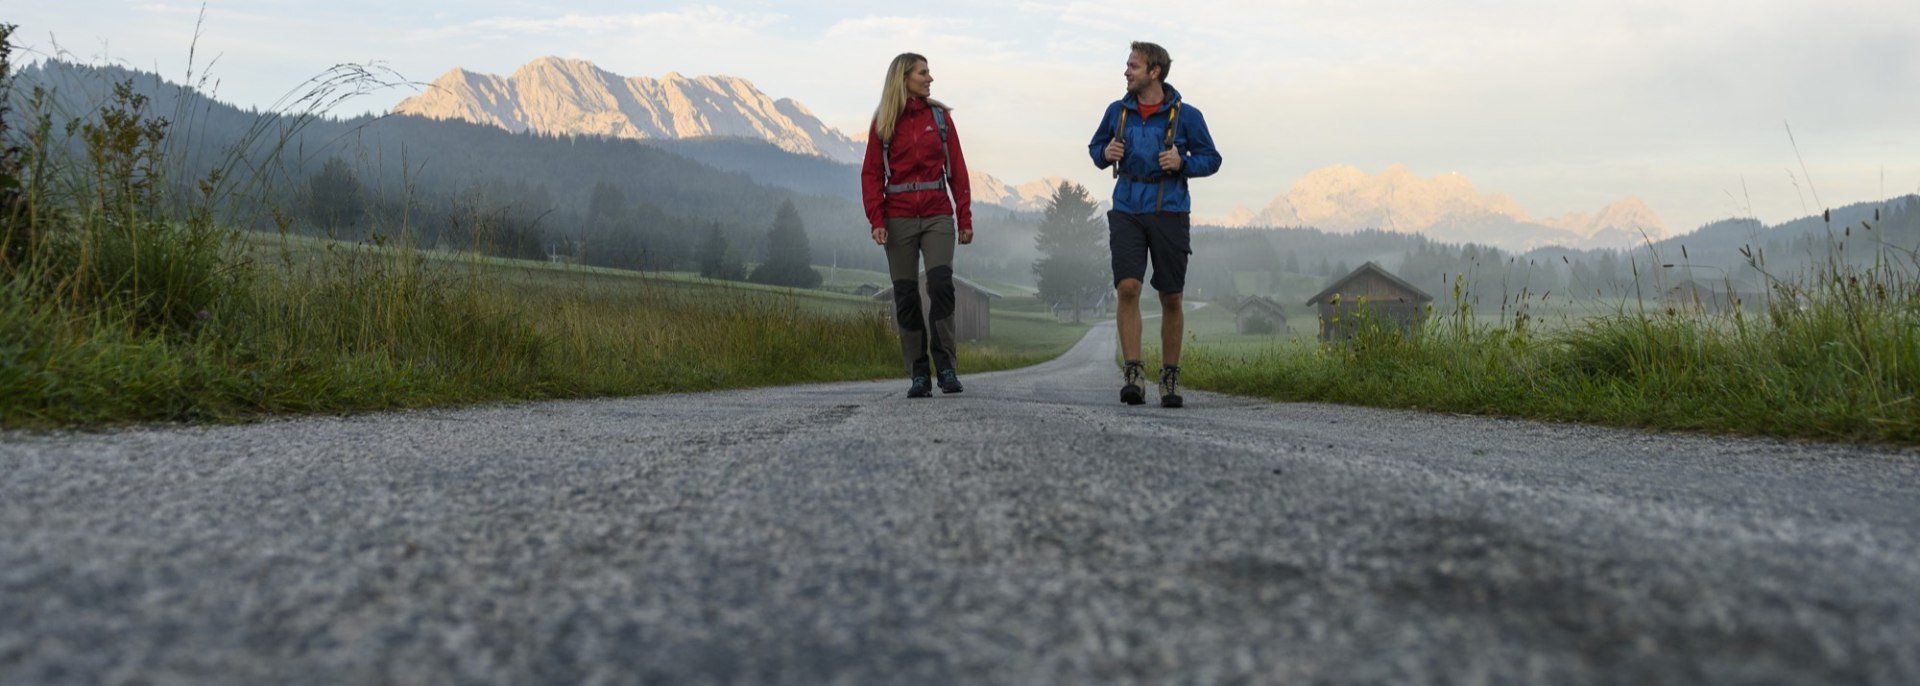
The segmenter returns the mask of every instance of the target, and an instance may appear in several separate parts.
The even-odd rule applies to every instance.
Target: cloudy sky
[[[1717,218],[1750,214],[1772,223],[1839,205],[1920,191],[1920,5],[1910,0],[1565,0],[1554,2],[1463,0],[1352,2],[1201,0],[1142,2],[651,2],[210,0],[197,44],[200,62],[213,58],[221,99],[265,108],[310,76],[340,62],[378,62],[423,83],[454,67],[502,75],[541,55],[577,56],[627,76],[725,74],[744,77],[773,97],[794,97],[843,131],[864,130],[890,56],[907,49],[930,56],[937,96],[952,105],[973,165],[1013,183],[1059,174],[1104,189],[1084,150],[1104,104],[1122,93],[1121,69],[1130,39],[1154,40],[1168,47],[1175,61],[1169,81],[1207,115],[1226,160],[1221,175],[1195,184],[1197,213],[1223,217],[1239,204],[1259,209],[1312,169],[1343,163],[1374,173],[1401,162],[1423,177],[1458,171],[1483,192],[1507,192],[1536,217],[1591,211],[1627,195],[1642,197],[1680,233]],[[184,75],[201,6],[175,2],[0,0],[0,19],[21,25],[16,42],[31,50]],[[385,110],[413,92],[396,88],[347,104],[340,115]],[[1788,122],[1805,160],[1805,173],[1788,140]]]

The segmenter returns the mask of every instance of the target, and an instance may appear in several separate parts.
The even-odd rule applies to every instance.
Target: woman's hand
[[[885,226],[877,226],[872,228],[871,235],[874,241],[878,245],[885,246],[888,239],[888,231]]]
[[[969,228],[964,229],[960,229],[958,233],[958,243],[962,245],[966,245],[971,243],[973,238],[973,230]]]

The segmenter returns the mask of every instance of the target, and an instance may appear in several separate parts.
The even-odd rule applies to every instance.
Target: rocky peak
[[[459,119],[515,131],[637,139],[733,136],[762,139],[794,153],[820,155],[844,162],[859,162],[864,146],[825,124],[793,99],[773,100],[742,78],[720,75],[691,78],[673,71],[660,78],[624,77],[602,69],[590,61],[549,56],[530,61],[506,77],[473,73],[457,67],[435,81],[430,89],[395,106],[394,113],[440,119]]]

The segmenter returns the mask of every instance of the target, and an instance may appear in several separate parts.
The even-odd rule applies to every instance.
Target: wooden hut
[[[1424,321],[1431,297],[1413,285],[1385,270],[1376,263],[1369,261],[1350,273],[1335,280],[1325,289],[1308,300],[1308,305],[1318,305],[1321,341],[1347,340],[1353,336],[1363,299],[1370,317],[1382,322],[1393,322],[1404,330],[1410,330]]]
[[[1751,292],[1737,284],[1728,283],[1729,288],[1723,291],[1689,279],[1683,281],[1661,293],[1660,301],[1664,307],[1682,313],[1723,313],[1742,308],[1753,310],[1763,309],[1765,298],[1763,294]]]
[[[859,296],[872,296],[881,291],[882,287],[872,283],[862,283],[853,289],[853,294]]]
[[[1004,296],[962,277],[955,275],[953,279],[955,291],[954,334],[959,341],[986,340],[991,334],[991,301]],[[924,272],[920,276],[921,301],[923,314],[931,310],[931,304],[926,289],[926,276]],[[888,287],[874,295],[872,299],[887,303],[890,309],[895,289]]]
[[[1282,307],[1279,303],[1265,296],[1254,295],[1242,299],[1234,308],[1237,329],[1240,334],[1261,333],[1280,334],[1288,331],[1287,319]]]

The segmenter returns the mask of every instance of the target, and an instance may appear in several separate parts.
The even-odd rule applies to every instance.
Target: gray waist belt
[[[896,184],[885,186],[885,191],[890,194],[897,193],[937,190],[943,189],[946,185],[943,180],[937,180],[925,182]]]

